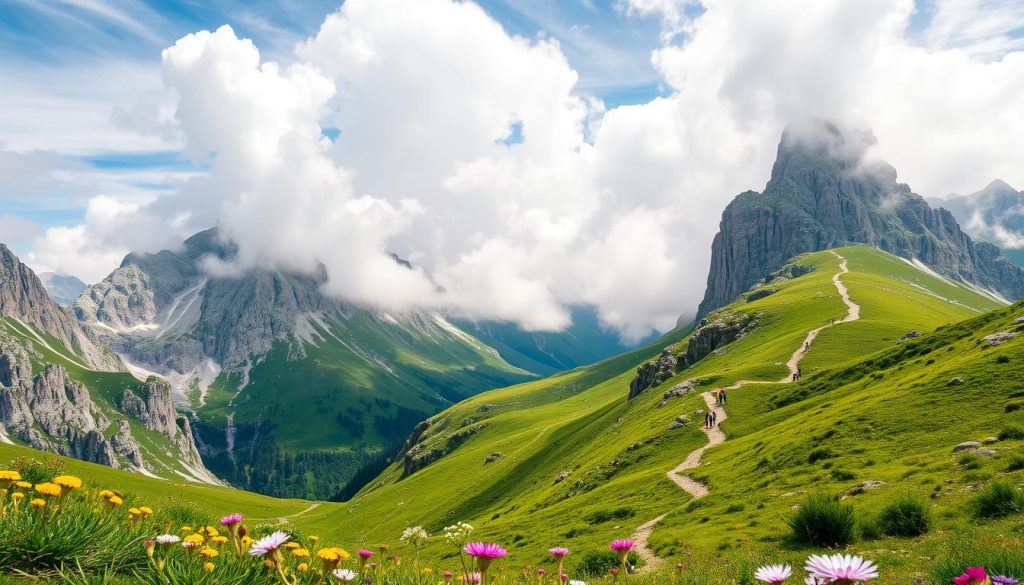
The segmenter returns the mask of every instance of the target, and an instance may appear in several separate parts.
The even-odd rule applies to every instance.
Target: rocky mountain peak
[[[962,231],[950,211],[931,208],[923,198],[898,181],[895,168],[870,156],[875,140],[870,131],[845,129],[827,122],[813,120],[790,126],[783,134],[771,178],[762,193],[748,192],[739,195],[727,206],[712,247],[712,261],[705,298],[700,307],[699,317],[727,304],[796,255],[856,243],[871,245],[909,260],[916,259],[950,278],[970,281],[993,290],[1011,299],[1024,295],[1024,274],[989,244],[976,244]]]

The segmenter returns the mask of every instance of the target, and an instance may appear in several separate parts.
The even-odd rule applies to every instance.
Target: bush
[[[580,576],[595,577],[602,577],[608,575],[611,569],[619,566],[618,556],[613,551],[597,551],[591,550],[582,554],[576,566],[576,571]],[[630,552],[627,558],[627,563],[632,566],[636,566],[640,558],[634,552]]]
[[[998,437],[1001,440],[1017,440],[1024,439],[1024,428],[1016,425],[1008,425],[999,432]]]
[[[835,469],[831,471],[832,478],[838,481],[848,481],[852,480],[856,478],[856,474],[850,471],[842,469]]]
[[[792,538],[797,542],[813,546],[837,547],[849,544],[854,540],[855,528],[854,511],[852,506],[841,502],[838,496],[823,494],[814,494],[808,496],[787,522],[792,532]]]
[[[959,458],[959,463],[963,466],[965,470],[973,470],[981,468],[982,464],[980,459],[975,453],[966,453]]]
[[[879,518],[879,529],[885,534],[892,536],[912,537],[924,534],[931,529],[931,513],[927,503],[917,497],[905,496],[895,500],[884,507]]]
[[[994,481],[976,495],[971,502],[971,508],[975,516],[982,518],[1001,518],[1024,510],[1024,494],[1011,484],[999,481]]]
[[[1000,364],[1004,364],[1009,363],[1010,359],[1008,356],[1000,356],[996,358],[996,363]]]
[[[23,480],[34,484],[47,482],[59,474],[63,468],[63,461],[54,457],[50,458],[45,461],[41,461],[30,457],[19,457],[11,462],[9,468],[13,469],[19,472]]]
[[[1006,413],[1010,413],[1018,411],[1022,408],[1022,402],[1018,401],[1011,401],[1006,403],[1004,410]]]
[[[612,509],[597,510],[585,516],[585,520],[591,524],[598,524],[617,519],[627,519],[635,515],[635,510],[628,507],[620,507]]]
[[[820,460],[826,459],[830,458],[834,456],[832,452],[827,448],[816,448],[809,452],[808,457],[808,463],[812,464]]]
[[[1024,455],[1015,455],[1010,461],[1007,467],[1007,471],[1011,472],[1020,470],[1024,468]]]

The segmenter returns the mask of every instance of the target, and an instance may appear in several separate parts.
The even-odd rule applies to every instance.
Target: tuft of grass
[[[999,518],[1024,511],[1024,493],[1013,485],[1002,481],[994,481],[976,495],[971,501],[970,505],[972,511],[976,517],[986,519]]]
[[[899,498],[884,507],[879,517],[878,526],[882,533],[892,536],[909,537],[919,536],[928,532],[931,528],[932,521],[929,506],[925,501],[917,497],[907,495]]]
[[[853,506],[842,502],[838,496],[818,492],[807,497],[794,513],[786,521],[791,530],[791,536],[794,541],[806,545],[824,547],[840,547],[854,542],[855,522]]]

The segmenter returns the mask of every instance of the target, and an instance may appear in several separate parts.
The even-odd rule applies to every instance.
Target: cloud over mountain
[[[913,2],[881,0],[762,3],[705,0],[695,12],[684,2],[634,2],[634,12],[662,12],[667,44],[651,57],[670,94],[645,104],[611,109],[575,90],[578,77],[555,40],[512,36],[476,4],[446,0],[349,0],[296,49],[292,62],[278,64],[262,59],[257,47],[228,28],[188,35],[163,53],[163,80],[178,98],[175,119],[187,154],[210,172],[186,180],[176,192],[139,205],[132,215],[142,228],[109,229],[126,218],[91,217],[80,229],[121,253],[129,243],[138,246],[160,221],[180,235],[216,224],[241,246],[234,265],[210,264],[208,269],[224,273],[262,264],[309,270],[324,263],[331,293],[388,308],[436,307],[465,316],[513,320],[530,329],[557,329],[568,324],[567,304],[593,303],[606,323],[633,337],[672,326],[678,313],[694,308],[702,295],[713,236],[723,207],[737,192],[764,186],[782,127],[792,119],[813,116],[872,126],[881,152],[920,193],[959,191],[998,175],[1017,185],[1024,181],[1016,145],[1024,138],[1024,53],[983,50],[961,36],[954,46],[938,46],[939,31],[922,44],[910,30]],[[393,262],[391,252],[412,261],[412,270]],[[47,234],[37,247],[44,251],[60,234]]]

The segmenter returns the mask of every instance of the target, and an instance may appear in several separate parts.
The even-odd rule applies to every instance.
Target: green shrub
[[[1010,461],[1007,466],[1007,471],[1011,472],[1020,470],[1024,468],[1024,455],[1015,455]]]
[[[1014,486],[1006,482],[994,481],[976,495],[971,502],[971,508],[974,515],[980,518],[998,518],[1024,511],[1024,494]]]
[[[808,496],[795,512],[786,521],[791,530],[793,540],[806,545],[834,547],[843,546],[854,541],[855,527],[854,511],[851,505],[842,503],[838,496],[823,494],[813,494]]]
[[[605,509],[592,512],[585,517],[586,521],[591,524],[598,524],[613,520],[618,520],[632,518],[635,514],[635,509],[627,507],[619,507],[614,509]]]
[[[1021,409],[1023,404],[1019,401],[1011,401],[1006,403],[1004,410],[1006,413],[1010,413],[1015,412]]]
[[[964,453],[959,459],[959,464],[963,466],[965,470],[972,470],[979,469],[982,465],[980,458],[975,453]]]
[[[856,474],[850,471],[842,469],[835,469],[831,471],[831,476],[837,481],[848,481],[852,480],[856,478]]]
[[[1004,364],[1009,363],[1010,359],[1008,356],[1000,356],[996,358],[996,363],[1000,364]]]
[[[1008,425],[999,432],[998,437],[1001,440],[1017,440],[1024,439],[1024,428],[1017,425]]]
[[[733,503],[726,508],[725,513],[729,514],[734,513],[741,512],[745,510],[745,505],[741,503]]]
[[[911,496],[903,496],[885,506],[880,515],[878,525],[880,530],[885,534],[892,536],[912,537],[924,534],[930,530],[931,524],[931,512],[927,503],[919,498]]]
[[[832,452],[827,448],[817,448],[810,451],[808,455],[808,463],[812,464],[820,460],[826,459],[830,458],[834,456]]]
[[[619,567],[619,561],[617,555],[611,551],[600,551],[590,550],[583,553],[580,557],[576,567],[576,573],[581,576],[594,577],[601,577],[606,576],[613,567]],[[632,551],[627,557],[627,563],[631,565],[636,566],[640,558]]]

